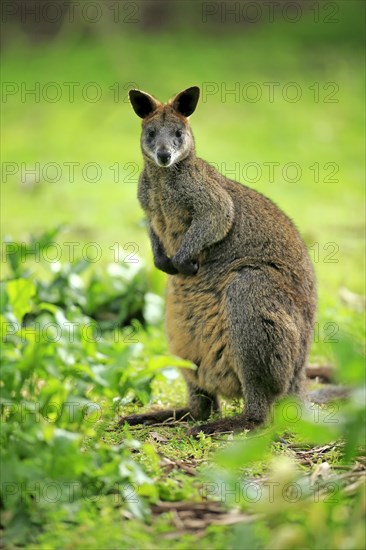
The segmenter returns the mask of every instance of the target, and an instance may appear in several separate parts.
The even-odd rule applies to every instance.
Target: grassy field
[[[322,300],[327,293],[334,300],[340,285],[345,285],[355,292],[362,292],[363,178],[363,74],[360,68],[361,52],[336,43],[307,45],[306,41],[291,33],[287,37],[264,30],[251,34],[235,34],[218,43],[214,36],[181,36],[185,44],[183,57],[180,51],[180,41],[168,35],[150,39],[139,36],[109,37],[81,44],[79,39],[57,40],[46,48],[9,48],[4,55],[3,81],[18,83],[19,92],[9,96],[3,107],[3,162],[16,163],[16,174],[7,176],[1,190],[4,199],[1,234],[24,240],[28,234],[61,223],[68,224],[65,239],[82,243],[96,241],[104,250],[102,261],[114,259],[109,247],[116,243],[137,242],[142,258],[150,257],[145,229],[141,224],[142,213],[136,199],[136,185],[141,162],[139,147],[139,122],[126,100],[127,88],[133,83],[165,100],[179,90],[193,84],[201,85],[204,100],[192,118],[198,154],[218,166],[220,170],[268,195],[295,220],[309,245],[313,245]],[[39,86],[41,100],[37,103],[32,95],[22,97],[22,83],[29,89]],[[43,100],[56,94],[50,83],[56,83],[61,91],[60,100],[53,103]],[[96,88],[87,86],[93,81],[102,99],[92,104],[81,96],[94,97]],[[41,177],[22,173],[39,162]],[[77,82],[72,103],[65,82]],[[263,83],[273,83],[273,102],[269,98],[270,86]],[[89,163],[98,163],[99,169],[84,167]],[[164,69],[158,68],[164,51]],[[226,93],[236,87],[237,95]],[[300,98],[291,104],[287,98]],[[74,163],[74,178],[69,177]]]
[[[148,266],[149,290],[164,295],[165,276],[154,269],[142,213],[136,198],[137,179],[142,163],[139,147],[140,124],[125,98],[129,87],[139,87],[164,100],[189,85],[200,85],[203,98],[191,120],[199,156],[215,164],[222,172],[268,195],[296,222],[311,252],[318,278],[319,300],[317,327],[311,354],[311,362],[333,362],[339,335],[347,332],[358,343],[363,329],[364,259],[364,76],[360,43],[357,39],[359,16],[347,12],[355,31],[342,34],[342,29],[317,28],[307,22],[298,25],[233,32],[222,37],[182,32],[145,36],[131,32],[122,36],[104,34],[81,40],[78,35],[60,36],[45,47],[10,43],[3,54],[3,81],[14,84],[2,108],[2,157],[3,165],[1,230],[3,238],[20,241],[63,223],[65,227],[59,239],[63,262],[70,260],[67,243],[75,243],[75,257],[85,254],[87,243],[96,243],[102,252],[94,266],[102,270],[113,261],[116,243],[139,256]],[[178,510],[158,508],[161,501],[201,503],[202,484],[216,479],[230,487],[238,464],[212,459],[214,453],[228,444],[227,439],[202,438],[198,442],[185,438],[185,428],[158,427],[152,432],[145,429],[104,432],[101,440],[110,448],[132,438],[143,445],[133,456],[152,480],[156,492],[142,480],[142,497],[156,503],[147,523],[137,519],[108,496],[75,509],[73,519],[60,521],[57,510],[40,537],[32,539],[31,548],[195,548],[277,548],[358,549],[363,547],[362,514],[366,508],[357,484],[365,463],[362,457],[344,464],[342,432],[337,432],[331,442],[314,441],[311,448],[295,436],[273,442],[271,459],[266,455],[253,466],[249,458],[240,470],[242,477],[262,483],[274,478],[282,485],[312,475],[323,477],[317,466],[325,461],[336,474],[343,467],[353,488],[340,491],[336,503],[318,505],[306,499],[296,507],[285,504],[274,512],[268,503],[253,508],[260,520],[257,524],[247,518],[230,528],[230,510],[236,505],[228,497],[220,517],[224,523],[215,526],[214,511],[192,512],[191,525]],[[161,406],[183,403],[185,391],[182,379],[157,375],[150,404]],[[147,353],[155,356],[167,352],[163,328],[159,325],[140,337]],[[341,341],[338,359],[339,368],[347,368]],[[239,507],[243,515],[254,512],[248,500]],[[39,102],[31,95],[25,95],[25,88],[39,90]],[[73,100],[65,83],[76,83]],[[241,404],[226,404],[230,414]],[[30,172],[38,162],[40,170],[35,176]],[[60,89],[61,95],[58,101],[51,100]],[[93,101],[95,91],[101,95],[99,101]],[[136,410],[142,403],[136,402],[129,407]],[[231,473],[225,478],[222,465]],[[71,162],[75,175],[70,178]]]

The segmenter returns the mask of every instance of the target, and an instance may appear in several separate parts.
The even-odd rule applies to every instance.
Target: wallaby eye
[[[178,138],[182,137],[183,132],[181,131],[183,130],[178,129],[177,131],[176,129],[175,136]]]
[[[154,129],[152,129],[148,131],[148,135],[151,139],[152,138],[155,136],[156,132]]]

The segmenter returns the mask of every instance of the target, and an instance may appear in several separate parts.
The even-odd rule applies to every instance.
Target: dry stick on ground
[[[158,515],[168,512],[172,514],[173,523],[177,527],[177,531],[171,533],[167,533],[163,538],[173,538],[194,532],[195,537],[199,538],[204,535],[206,528],[212,524],[219,525],[232,525],[236,523],[246,523],[253,522],[259,519],[260,515],[250,515],[234,510],[228,512],[222,507],[221,503],[208,501],[203,503],[191,502],[162,502],[152,506],[152,510],[153,514]]]

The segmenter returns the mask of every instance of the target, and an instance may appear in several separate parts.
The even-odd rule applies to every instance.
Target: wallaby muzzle
[[[165,166],[169,165],[171,158],[171,153],[165,150],[161,150],[157,152],[157,159],[159,163],[161,166]]]

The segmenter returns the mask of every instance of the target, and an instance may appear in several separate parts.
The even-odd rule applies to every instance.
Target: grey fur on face
[[[163,111],[144,124],[141,136],[141,148],[144,156],[151,160],[158,166],[167,168],[185,159],[189,154],[193,146],[193,137],[190,128],[182,122],[181,118],[172,113],[168,118]]]

